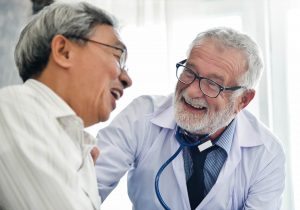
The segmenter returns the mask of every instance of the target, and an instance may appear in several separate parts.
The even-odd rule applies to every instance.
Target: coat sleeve
[[[109,194],[117,185],[119,181],[127,171],[134,168],[138,161],[139,155],[145,146],[144,142],[149,124],[148,117],[154,110],[152,98],[147,96],[143,96],[136,99],[129,105],[113,120],[109,126],[100,130],[97,135],[98,145],[100,149],[100,155],[96,163],[96,170],[99,194],[104,201]]]

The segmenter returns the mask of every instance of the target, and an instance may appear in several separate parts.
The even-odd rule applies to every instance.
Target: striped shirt
[[[65,102],[49,88],[43,84],[35,80],[29,79],[26,83],[22,85],[7,87],[0,90],[0,194],[0,210],[96,210],[100,209],[100,199],[98,195],[95,171],[90,151],[95,143],[95,139],[84,131],[83,122]]]
[[[206,190],[205,194],[209,194],[208,193],[211,189],[215,183],[217,179],[221,169],[225,162],[229,153],[231,146],[233,138],[235,128],[236,124],[236,120],[233,120],[230,124],[222,134],[217,141],[216,144],[219,147],[215,150],[214,150],[208,154],[204,164],[204,182]],[[189,150],[189,148],[184,148],[183,153],[184,165],[186,176],[186,180],[188,180],[191,176],[193,172],[193,162],[190,155]]]

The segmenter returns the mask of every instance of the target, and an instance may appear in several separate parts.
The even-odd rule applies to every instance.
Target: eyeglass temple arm
[[[177,63],[176,64],[176,68],[177,68],[182,65],[188,60],[186,59],[185,59]]]
[[[247,89],[246,88],[245,86],[235,86],[231,87],[221,87],[222,90],[229,90],[233,91],[243,88]]]
[[[188,59],[185,59],[181,61],[180,60],[179,64],[183,65],[187,60]]]

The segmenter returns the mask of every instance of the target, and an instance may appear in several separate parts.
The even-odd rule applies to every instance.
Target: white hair
[[[212,40],[217,41],[217,43],[222,45],[222,47],[229,48],[237,49],[238,50],[245,55],[247,63],[247,68],[244,74],[238,79],[239,85],[243,85],[250,89],[254,89],[258,83],[262,74],[263,70],[263,60],[261,51],[259,47],[252,38],[247,35],[230,28],[222,27],[218,27],[199,33],[196,37],[191,44],[188,53],[189,55],[194,46],[198,45],[201,41],[209,39]]]

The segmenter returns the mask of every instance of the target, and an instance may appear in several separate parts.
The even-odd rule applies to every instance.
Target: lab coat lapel
[[[185,207],[184,209],[189,209],[190,207],[187,189],[186,184],[186,179],[185,175],[184,162],[182,154],[182,150],[179,155],[172,161],[172,165],[175,176],[181,192],[181,198],[183,203]],[[171,152],[170,156],[174,154],[178,149],[180,146],[180,145],[176,139],[175,134],[174,132],[174,134],[171,143]]]
[[[211,199],[215,197],[222,187],[228,187],[228,180],[230,180],[230,177],[236,168],[241,159],[241,153],[240,146],[237,140],[237,139],[234,138],[230,152],[228,157],[219,175],[215,184],[207,195],[199,205],[197,209],[202,209]]]
[[[243,111],[238,114],[237,119],[235,134],[233,138],[232,146],[227,159],[222,169],[221,170],[217,180],[215,184],[211,190],[208,194],[203,200],[198,207],[199,210],[206,206],[211,199],[215,197],[222,187],[228,187],[228,183],[231,179],[232,174],[235,170],[241,160],[241,147],[251,147],[261,145],[262,143],[257,132],[253,127],[251,121],[249,121],[249,115],[248,111]]]

